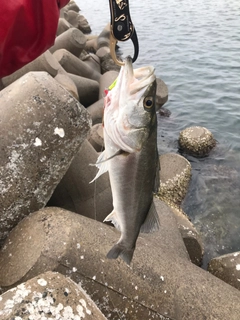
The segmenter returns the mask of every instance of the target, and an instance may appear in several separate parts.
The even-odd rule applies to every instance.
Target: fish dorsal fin
[[[121,231],[120,226],[118,219],[117,213],[113,210],[104,220],[103,222],[111,222],[115,227],[117,229],[120,231]]]
[[[158,214],[155,207],[155,205],[152,201],[152,203],[149,210],[148,214],[142,226],[141,227],[140,232],[145,233],[150,233],[159,230],[160,225],[159,218]]]
[[[108,171],[108,165],[106,157],[106,153],[104,150],[99,156],[97,160],[96,164],[89,164],[92,166],[96,166],[99,170],[96,175],[94,179],[91,181],[90,182],[90,183],[94,182],[97,178],[103,174]]]

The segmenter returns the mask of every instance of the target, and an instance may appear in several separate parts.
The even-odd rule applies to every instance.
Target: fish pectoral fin
[[[148,214],[144,222],[141,227],[140,232],[145,233],[150,233],[156,231],[158,231],[160,227],[160,223],[158,214],[156,209],[155,206],[154,202],[152,202],[152,203],[149,210]]]
[[[96,175],[94,179],[93,180],[88,183],[90,183],[94,182],[97,178],[103,174],[108,171],[108,163],[105,161],[107,161],[106,157],[106,153],[104,150],[99,156],[97,160],[96,164],[89,164],[92,166],[96,166],[99,170]]]
[[[120,225],[118,219],[117,213],[113,210],[104,220],[103,222],[111,222],[114,226],[114,227],[120,231],[121,231]]]
[[[116,156],[121,154],[125,152],[119,148],[114,154],[107,158],[107,155],[105,151],[102,152],[99,156],[97,160],[96,164],[90,164],[90,166],[96,166],[99,170],[95,177],[92,181],[88,182],[90,183],[94,182],[97,178],[103,174],[108,171],[108,161],[112,159]]]

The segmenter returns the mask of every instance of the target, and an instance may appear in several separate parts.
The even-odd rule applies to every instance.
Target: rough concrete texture
[[[96,69],[99,73],[101,73],[101,69],[100,60],[98,56],[92,53],[90,53],[86,55],[85,54],[84,58],[81,59],[92,68]]]
[[[70,23],[64,18],[59,18],[58,24],[57,33],[56,35],[58,36],[72,27]]]
[[[63,88],[49,75],[44,72],[30,72],[0,92],[0,145],[1,149],[0,158],[0,205],[1,209],[0,216],[0,239],[3,240],[11,229],[26,215],[41,208],[46,204],[55,188],[67,170],[73,157],[77,152],[88,134],[90,127],[90,117],[87,111]]]
[[[95,53],[100,57],[101,63],[101,73],[103,74],[107,72],[108,71],[115,70],[113,71],[119,72],[120,70],[120,66],[115,64],[115,63],[112,58],[110,52],[108,53],[106,53],[110,50],[106,47],[102,47]],[[118,60],[122,60],[120,59],[122,58],[117,56]]]
[[[94,125],[98,123],[102,123],[103,118],[104,102],[103,96],[102,94],[102,98],[97,101],[93,104],[88,107],[87,109],[90,115],[91,115],[92,123]]]
[[[167,234],[158,233],[146,235],[139,237],[140,247],[135,255],[136,259],[134,272],[123,262],[106,260],[106,254],[119,235],[115,229],[79,215],[57,208],[46,208],[29,216],[20,222],[18,226],[12,231],[0,254],[0,285],[7,289],[48,270],[58,270],[70,276],[75,275],[77,270],[83,277],[73,279],[78,282],[85,279],[90,281],[90,287],[87,291],[90,295],[99,292],[93,301],[104,300],[103,293],[106,289],[112,291],[117,290],[116,305],[120,310],[112,311],[115,317],[109,319],[115,319],[123,307],[123,314],[135,299],[137,307],[129,319],[135,319],[140,307],[144,310],[144,314],[158,314],[159,312],[150,307],[157,297],[153,297],[152,301],[146,296],[151,292],[158,291],[162,293],[164,301],[168,296],[163,293],[166,288],[165,281],[172,276],[166,274],[167,265],[164,270],[158,269],[158,262],[154,260],[151,249],[158,251],[160,247],[165,251],[186,261],[189,259],[184,245],[179,234],[175,220],[168,207],[156,200],[157,209],[161,208],[160,216],[161,220],[161,229],[167,229]],[[96,281],[99,290],[91,292],[92,280]],[[142,300],[146,300],[141,307],[142,301],[135,298],[138,294],[142,295]],[[111,302],[108,300],[108,308],[113,309]],[[39,248],[35,249],[35,240]],[[153,283],[157,279],[156,288]],[[107,305],[103,305],[106,313]],[[24,255],[24,260],[19,258]],[[119,290],[123,292],[119,296]],[[113,284],[108,286],[109,281]],[[148,266],[144,265],[149,261]],[[145,291],[145,281],[147,287]],[[92,228],[94,232],[90,232]]]
[[[161,222],[160,231],[150,234],[141,234],[138,239],[136,248],[131,266],[126,265],[122,260],[106,260],[106,254],[119,237],[119,233],[113,228],[88,218],[57,208],[45,208],[25,218],[11,233],[0,254],[0,285],[5,286],[5,290],[11,286],[51,269],[67,275],[82,286],[95,302],[103,313],[111,320],[128,319],[157,319],[196,320],[213,319],[220,320],[225,319],[240,320],[240,292],[234,288],[191,263],[180,235],[174,216],[169,207],[159,200],[154,200]],[[33,251],[39,241],[38,258],[32,259]],[[39,230],[37,235],[31,230],[34,225]],[[25,259],[21,259],[24,255]]]
[[[26,65],[12,74],[1,79],[4,86],[5,88],[16,80],[20,78],[27,73],[33,71],[44,71],[48,72],[52,77],[56,76],[58,72],[59,66],[55,59],[53,57],[51,53],[47,50],[46,52],[41,55],[36,59]]]
[[[74,74],[68,73],[68,75],[73,82],[75,83],[78,93],[80,102],[86,107],[87,107],[94,103],[98,100],[99,90],[99,84],[97,81],[89,79],[84,77],[78,76]]]
[[[112,196],[108,173],[105,173],[92,183],[91,182],[95,176],[98,170],[95,166],[91,166],[90,164],[95,164],[98,157],[97,153],[90,143],[86,140],[82,145],[81,148],[74,158],[68,170],[56,188],[48,204],[51,206],[57,206],[83,215],[102,222],[105,218],[112,210]]]
[[[160,156],[160,164],[161,168],[160,175],[160,189],[158,195],[160,198],[171,206],[175,206],[179,207],[187,192],[191,176],[191,165],[187,159],[177,154],[172,153],[168,153]]]
[[[103,129],[103,125],[101,124],[95,124],[95,125],[91,127],[90,136],[89,134],[88,140],[97,152],[101,152],[104,150],[104,146]]]
[[[86,18],[82,15],[73,10],[67,10],[69,11],[65,11],[64,17],[73,27],[77,28],[82,31],[82,32],[88,34],[86,33],[91,33],[91,28]]]
[[[101,48],[102,47],[109,47],[110,45],[110,24],[108,23],[98,36],[97,41],[97,49]]]
[[[199,233],[194,226],[189,220],[187,216],[183,211],[173,207],[171,207],[176,219],[178,227],[179,230],[187,250],[190,258],[192,262],[193,263],[199,266],[200,266],[202,261],[203,255],[203,245],[201,237]]]
[[[78,13],[80,11],[81,11],[79,7],[76,3],[76,2],[71,0],[65,7],[66,10],[72,10]]]
[[[0,320],[8,320],[12,319],[17,320],[44,320],[48,319],[71,320],[102,320],[106,319],[91,299],[82,288],[71,280],[58,273],[46,272],[12,289],[0,296]]]
[[[101,74],[87,65],[84,61],[82,61],[78,58],[66,50],[64,49],[60,49],[55,52],[54,53],[53,55],[63,68],[69,73],[88,78],[94,80],[99,81]]]
[[[97,36],[94,37],[96,38],[91,38],[87,40],[85,47],[85,49],[87,52],[96,53],[97,49]]]
[[[81,30],[84,34],[88,34],[92,32],[90,31],[92,31],[87,19],[86,18],[85,16],[80,14],[79,17],[79,27],[78,25],[79,30]]]
[[[196,127],[191,127],[187,128],[180,132],[179,139],[179,144],[181,149],[185,152],[194,156],[202,157],[207,156],[212,149],[216,146],[216,141],[213,136],[212,134],[207,128],[203,127],[195,126]]]
[[[208,267],[208,271],[217,277],[229,284],[240,290],[240,252],[236,252],[224,255],[215,258],[210,261]]]
[[[118,72],[117,72],[113,70],[107,72],[102,75],[101,76],[99,82],[99,99],[100,99],[105,96],[104,90],[108,89],[111,84],[116,80],[118,76]]]
[[[78,57],[81,53],[85,46],[86,42],[86,38],[84,34],[78,29],[74,28],[70,28],[57,37],[56,37],[54,45],[48,50],[52,53],[60,49],[65,49],[72,53],[73,54]]]
[[[78,100],[79,100],[79,96],[77,88],[73,80],[69,77],[67,73],[66,74],[59,72],[55,77],[54,79],[66,89],[72,96]]]
[[[168,100],[168,90],[167,86],[161,79],[157,78],[156,79],[157,84],[156,99],[156,111],[160,109]]]

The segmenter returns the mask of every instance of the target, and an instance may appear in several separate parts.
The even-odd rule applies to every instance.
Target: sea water
[[[151,0],[145,1],[129,0],[131,16],[138,35],[140,50],[135,67],[151,64],[155,66],[157,75],[167,84],[169,91],[169,99],[165,106],[172,112],[170,118],[158,117],[158,146],[160,154],[171,152],[179,153],[177,141],[181,130],[190,126],[204,126],[211,131],[218,142],[216,147],[208,157],[199,159],[185,155],[192,165],[192,178],[189,191],[183,204],[183,208],[202,235],[205,251],[203,267],[206,267],[207,263],[211,258],[227,253],[240,250],[240,0]],[[76,0],[92,29],[92,34],[99,34],[110,20],[109,4],[108,0],[88,1]],[[133,55],[133,48],[130,40],[119,45],[123,55]]]

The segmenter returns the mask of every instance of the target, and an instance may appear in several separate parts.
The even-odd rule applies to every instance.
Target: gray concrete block
[[[100,79],[101,75],[100,73],[93,69],[83,61],[82,61],[78,58],[66,50],[64,49],[60,49],[55,52],[54,53],[53,55],[63,68],[69,73],[88,78],[97,81]]]
[[[102,222],[105,218],[112,210],[112,196],[108,173],[106,173],[101,176],[94,182],[90,184],[98,170],[95,166],[91,166],[90,164],[95,164],[99,155],[87,140],[82,144],[81,148],[74,158],[68,170],[56,188],[48,204],[48,205],[61,207],[88,217]]]
[[[52,53],[60,49],[65,49],[72,53],[74,55],[78,57],[81,53],[85,46],[86,42],[86,38],[85,36],[79,29],[75,28],[71,28],[69,29],[58,36],[56,37],[54,45],[48,50]]]
[[[74,74],[68,73],[68,77],[73,81],[77,89],[78,94],[80,102],[86,107],[87,107],[94,103],[98,100],[99,90],[99,84],[97,81],[76,75]]]
[[[0,296],[0,316],[1,320],[8,320],[10,319],[21,320],[53,319],[74,319],[78,320],[82,319],[91,320],[106,320],[106,319],[91,299],[82,288],[71,280],[58,273],[46,272],[12,289]]]
[[[53,77],[57,75],[59,67],[59,65],[53,57],[49,50],[47,51],[41,55],[36,59],[26,65],[12,74],[8,76],[2,78],[2,82],[4,87],[6,87],[27,73],[33,71],[45,71],[49,73]]]
[[[90,128],[90,118],[88,112],[63,88],[50,76],[44,72],[30,72],[6,88],[1,91],[0,104],[0,146],[1,150],[0,159],[0,205],[1,209],[0,216],[0,240],[4,239],[10,230],[26,215],[41,208],[46,204],[55,188],[67,170],[72,159],[79,149],[86,137]]]
[[[177,227],[175,218],[169,208],[162,202],[154,199],[161,223],[160,231],[150,234],[141,234],[138,239],[136,248],[131,266],[126,265],[122,260],[109,260],[104,257],[120,234],[115,229],[103,224],[76,214],[57,208],[45,208],[25,218],[12,232],[6,242],[4,249],[0,253],[0,285],[5,286],[5,290],[16,283],[24,281],[51,268],[70,277],[76,282],[81,284],[83,288],[97,304],[101,311],[112,320],[127,319],[127,320],[152,318],[159,319],[196,320],[211,319],[224,319],[239,320],[240,312],[240,292],[212,275],[196,266],[190,262]],[[39,242],[38,258],[31,259],[31,253],[34,249],[34,243]],[[32,230],[33,225],[38,226],[39,233],[35,236]],[[25,259],[21,259],[24,255]]]

